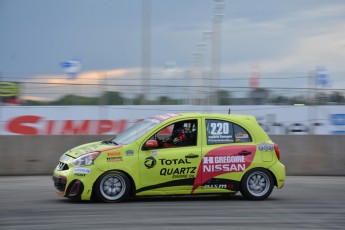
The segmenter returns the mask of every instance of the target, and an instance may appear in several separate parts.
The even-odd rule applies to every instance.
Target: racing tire
[[[241,193],[246,199],[251,200],[263,200],[267,198],[271,193],[273,189],[274,185],[274,181],[272,176],[268,170],[261,168],[256,168],[247,172],[242,179],[240,187],[240,191]]]
[[[96,196],[100,201],[111,203],[118,202],[122,201],[128,197],[130,189],[130,182],[128,178],[124,173],[117,171],[111,171],[102,175],[96,182],[94,187]]]

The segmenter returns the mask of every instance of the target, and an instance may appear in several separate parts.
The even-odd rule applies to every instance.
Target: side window
[[[206,131],[207,143],[208,145],[219,144],[235,143],[246,142],[251,142],[251,138],[249,133],[242,127],[238,125],[228,121],[220,120],[209,119],[207,120],[206,121]]]
[[[234,124],[235,141],[236,143],[243,142],[251,142],[252,140],[250,134],[242,127],[236,124]]]
[[[152,136],[150,139],[157,140],[160,148],[182,147],[187,146],[196,146],[197,144],[197,120],[187,120],[185,121],[180,121],[172,124],[164,128]]]

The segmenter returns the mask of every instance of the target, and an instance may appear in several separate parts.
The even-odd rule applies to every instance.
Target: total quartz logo
[[[151,156],[152,157],[148,157],[146,158],[144,163],[147,169],[149,169],[153,168],[156,164],[157,163],[155,158]]]

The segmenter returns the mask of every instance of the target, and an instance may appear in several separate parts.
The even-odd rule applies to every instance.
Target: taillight
[[[274,144],[274,148],[276,155],[278,159],[279,161],[280,159],[280,151],[278,145],[279,144]]]

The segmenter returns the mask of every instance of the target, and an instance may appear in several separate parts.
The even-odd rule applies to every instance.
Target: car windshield
[[[111,141],[114,142],[119,145],[126,145],[131,143],[135,141],[154,127],[158,124],[160,123],[160,121],[156,119],[146,119],[132,126],[112,139]]]

